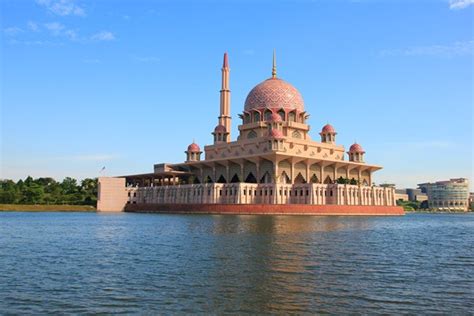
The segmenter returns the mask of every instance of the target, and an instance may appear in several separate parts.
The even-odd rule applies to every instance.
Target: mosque
[[[229,59],[226,52],[223,59],[218,122],[212,132],[213,143],[202,148],[194,142],[186,148],[184,162],[173,164],[162,163],[154,165],[154,169],[151,173],[99,178],[98,211],[128,211],[189,213],[270,214],[403,215],[403,209],[396,206],[394,188],[373,186],[372,173],[382,168],[365,162],[365,151],[359,143],[352,144],[346,153],[344,146],[337,143],[337,131],[331,124],[324,125],[319,133],[319,141],[312,140],[303,98],[295,87],[277,76],[276,60],[274,53],[271,77],[256,85],[247,96],[243,111],[239,116],[241,123],[238,127],[239,133],[236,140],[232,140],[230,108],[231,100]]]

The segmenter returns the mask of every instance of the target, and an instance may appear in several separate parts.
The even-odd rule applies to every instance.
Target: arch
[[[333,182],[330,176],[328,175],[324,181],[324,184],[329,184],[333,183]]]
[[[257,137],[257,133],[253,130],[252,129],[249,133],[248,131],[247,138],[248,139],[252,139]]]
[[[292,137],[295,138],[302,138],[301,133],[299,131],[295,130],[294,132],[293,130]]]
[[[286,184],[290,184],[291,182],[290,178],[289,177],[286,172],[287,171],[283,171],[281,174],[281,178],[280,182]]]
[[[260,181],[260,183],[270,183],[272,182],[272,178],[269,172],[267,171],[265,171],[265,172],[261,178]]]
[[[262,119],[261,118],[260,112],[256,111],[254,111],[253,114],[253,122],[258,122]]]
[[[246,124],[246,123],[250,123],[251,120],[250,115],[249,113],[244,113],[243,123]]]
[[[294,180],[294,183],[297,184],[302,184],[306,183],[306,181],[301,173],[298,173],[298,174]]]
[[[269,121],[271,118],[272,112],[270,110],[266,109],[264,112],[264,119],[265,121]]]
[[[288,113],[288,121],[296,122],[296,115],[295,111],[292,111]]]
[[[313,183],[319,183],[319,180],[317,176],[315,175],[317,174],[313,174],[310,179],[310,182]]]
[[[252,172],[250,172],[247,176],[245,180],[246,183],[257,183],[257,179],[256,178]]]
[[[213,183],[213,181],[210,176],[207,176],[206,180],[205,178],[205,183]]]
[[[282,109],[280,109],[277,113],[281,118],[284,122],[286,119],[286,114],[284,110]]]
[[[193,184],[200,184],[200,181],[198,177],[194,177],[193,182]]]
[[[368,186],[369,185],[366,179],[364,179],[362,184],[365,186]]]
[[[217,183],[227,183],[227,182],[224,176],[222,175],[221,174],[217,181]]]
[[[237,183],[241,182],[237,174],[233,174],[235,175],[232,177],[230,182],[233,183]]]

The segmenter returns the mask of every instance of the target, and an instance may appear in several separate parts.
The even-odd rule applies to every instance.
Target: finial
[[[274,48],[273,55],[273,61],[272,74],[272,78],[276,78],[277,73],[276,68],[276,55],[275,50]]]
[[[229,68],[228,57],[228,56],[227,52],[224,53],[223,68]]]

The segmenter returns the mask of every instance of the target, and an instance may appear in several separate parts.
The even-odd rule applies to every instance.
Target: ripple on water
[[[0,213],[0,314],[63,314],[204,313],[238,313],[259,314],[290,313],[296,314],[317,313],[343,314],[378,313],[416,313],[467,314],[474,310],[474,256],[474,215],[410,215],[402,217],[221,216],[192,216],[144,214],[28,213]]]

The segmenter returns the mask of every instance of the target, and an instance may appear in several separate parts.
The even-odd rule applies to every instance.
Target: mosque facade
[[[186,148],[184,162],[173,164],[155,164],[152,173],[99,178],[98,211],[126,210],[131,211],[230,213],[360,214],[373,214],[396,215],[403,214],[403,210],[396,205],[394,188],[373,186],[372,175],[382,167],[366,163],[364,148],[355,142],[348,149],[337,143],[337,131],[330,123],[322,127],[316,140],[312,140],[308,123],[309,114],[305,109],[304,101],[299,91],[289,83],[277,77],[276,59],[274,54],[271,77],[256,85],[247,96],[243,111],[239,116],[241,123],[238,127],[239,135],[232,141],[230,107],[231,101],[229,60],[226,52],[223,59],[218,122],[212,132],[213,143],[202,148],[195,141]]]

